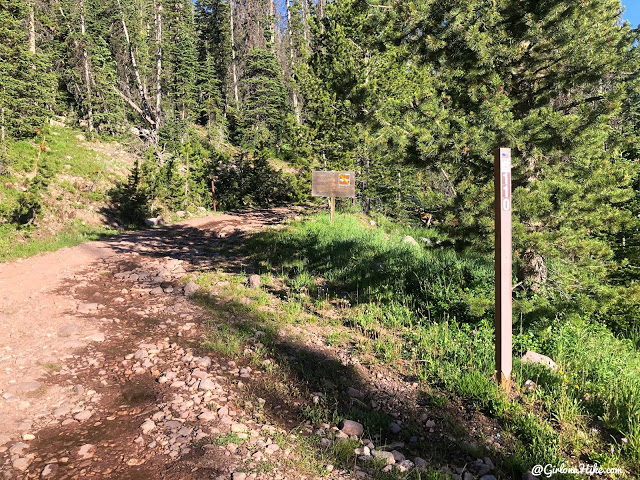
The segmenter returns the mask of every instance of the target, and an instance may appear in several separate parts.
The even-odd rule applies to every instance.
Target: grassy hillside
[[[118,224],[107,213],[108,198],[107,193],[119,179],[125,178],[135,161],[135,156],[125,151],[124,147],[118,143],[98,140],[88,141],[80,131],[68,128],[50,126],[43,132],[39,131],[30,139],[9,143],[6,149],[3,174],[0,178],[0,261],[34,254],[40,251],[50,250],[115,233]]]
[[[404,230],[392,224],[372,225],[365,217],[338,214],[335,224],[330,224],[325,214],[294,223],[282,230],[269,231],[255,235],[244,253],[250,254],[269,283],[286,286],[273,291],[281,300],[276,322],[319,322],[329,345],[346,345],[359,362],[383,364],[419,381],[425,396],[438,406],[461,399],[500,422],[502,435],[511,438],[512,445],[502,467],[515,473],[525,471],[537,463],[574,464],[586,462],[604,467],[625,467],[633,479],[640,470],[640,353],[631,341],[618,339],[604,326],[574,312],[557,317],[549,327],[545,322],[514,325],[514,390],[508,397],[493,382],[492,259],[457,253],[432,230]],[[521,363],[517,358],[529,349],[551,356],[560,366],[555,372],[541,366]],[[534,391],[524,386],[527,379],[538,384]],[[272,302],[264,298],[256,305],[266,305]],[[417,240],[415,244],[405,237],[409,233]]]

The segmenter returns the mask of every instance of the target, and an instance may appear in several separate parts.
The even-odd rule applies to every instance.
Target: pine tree
[[[491,150],[498,146],[512,146],[514,159],[514,248],[525,273],[530,259],[551,269],[555,284],[575,289],[586,296],[602,277],[613,250],[605,239],[606,233],[619,231],[631,218],[621,206],[632,194],[630,183],[637,169],[633,162],[621,154],[621,109],[628,92],[628,81],[637,74],[638,49],[632,47],[637,39],[627,26],[618,26],[620,2],[616,0],[593,0],[577,3],[553,0],[545,1],[466,2],[420,2],[418,9],[408,6],[394,11],[393,31],[397,41],[407,42],[418,55],[413,60],[427,65],[433,72],[433,81],[446,119],[434,123],[433,114],[424,117],[417,133],[418,160],[427,165],[441,164],[457,190],[451,206],[451,219],[460,235],[479,239],[483,245],[491,235],[492,171]]]
[[[240,134],[241,144],[248,149],[263,146],[276,147],[287,116],[288,108],[286,100],[287,96],[286,88],[283,83],[282,74],[275,55],[267,50],[254,48],[248,54],[241,83],[243,98],[243,110],[244,120]]]
[[[42,126],[48,117],[47,106],[52,104],[55,80],[50,71],[51,67],[49,59],[39,51],[34,30],[31,34],[25,30],[24,25],[31,12],[28,5],[24,0],[1,0],[0,5],[0,140],[5,140],[10,137],[20,137],[32,134],[35,128]]]

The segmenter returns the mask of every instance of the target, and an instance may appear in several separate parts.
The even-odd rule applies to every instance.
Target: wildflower
[[[562,374],[564,373],[563,370],[559,370],[559,373]]]
[[[576,384],[575,387],[577,389],[579,389],[579,385]]]
[[[628,443],[628,439],[626,438],[621,438],[622,443]]]
[[[568,380],[566,376],[564,378],[565,383],[566,382],[568,382]]]
[[[598,429],[594,428],[592,428],[592,432],[594,433],[598,433],[599,431]]]

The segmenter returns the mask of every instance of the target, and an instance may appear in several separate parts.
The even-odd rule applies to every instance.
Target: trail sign
[[[333,222],[335,213],[335,197],[346,197],[355,198],[355,172],[326,171],[312,171],[312,196],[330,197],[330,214],[331,222]]]
[[[512,209],[511,194],[511,148],[500,148],[495,151],[494,157],[495,215],[495,336],[496,340],[495,351],[496,374],[497,380],[507,392],[510,388],[510,376],[512,369],[512,222],[511,213]]]
[[[355,197],[355,172],[333,171],[312,171],[312,195],[323,197]]]

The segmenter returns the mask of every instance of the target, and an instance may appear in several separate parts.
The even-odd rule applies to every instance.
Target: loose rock
[[[340,430],[347,435],[361,436],[364,430],[363,425],[358,422],[350,420],[343,420],[340,425]]]

